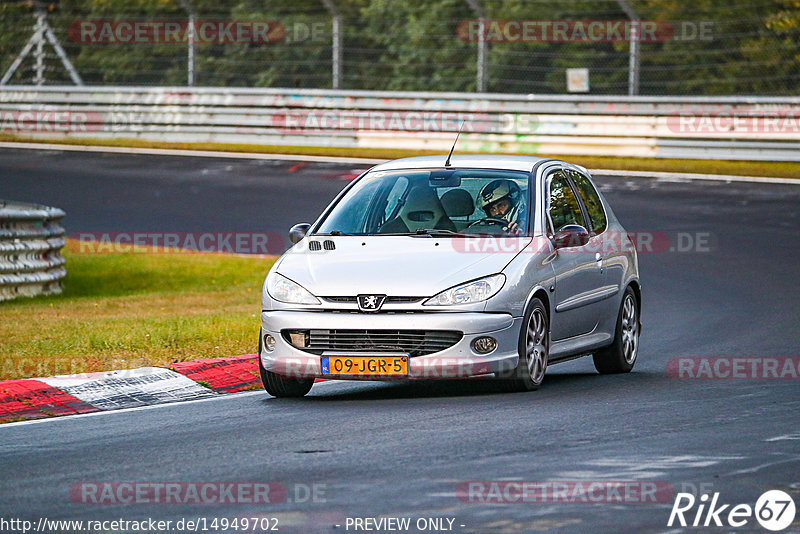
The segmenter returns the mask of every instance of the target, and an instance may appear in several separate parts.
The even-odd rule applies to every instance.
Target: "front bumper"
[[[346,377],[347,379],[451,379],[485,375],[515,368],[518,361],[518,342],[522,318],[514,318],[510,314],[470,312],[445,312],[377,314],[287,311],[265,311],[261,313],[262,334],[270,333],[276,340],[275,350],[269,352],[263,347],[260,356],[264,369],[289,378],[307,378],[328,377],[321,372],[321,359],[319,355],[311,354],[295,347],[286,341],[280,333],[285,329],[363,329],[388,330],[455,330],[463,332],[463,338],[450,348],[427,355],[417,356],[409,358],[409,375],[400,377]],[[471,344],[474,339],[486,335],[494,337],[499,344],[491,354],[482,355],[472,351]],[[337,379],[345,377],[330,376]]]

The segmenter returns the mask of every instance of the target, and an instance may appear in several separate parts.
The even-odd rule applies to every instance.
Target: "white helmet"
[[[514,181],[506,179],[497,179],[489,183],[482,188],[477,198],[476,205],[488,214],[487,208],[492,204],[504,199],[508,199],[510,204],[510,210],[518,203],[521,195],[521,189]]]

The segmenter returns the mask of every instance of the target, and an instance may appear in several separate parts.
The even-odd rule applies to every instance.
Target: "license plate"
[[[326,375],[353,376],[401,376],[408,375],[408,354],[380,354],[325,354],[321,357],[322,373]]]

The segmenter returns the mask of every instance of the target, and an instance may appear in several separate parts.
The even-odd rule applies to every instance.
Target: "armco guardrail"
[[[701,158],[800,161],[800,97],[615,97],[560,95],[526,95],[267,89],[106,87],[41,87],[21,86],[0,89],[0,132],[24,136],[72,138],[132,138],[157,141],[239,143],[269,145],[289,145],[448,150],[462,119],[465,123],[459,150],[470,151],[677,158]]]
[[[31,296],[61,292],[61,280],[66,276],[65,261],[60,252],[65,243],[64,236],[65,232],[59,223],[66,213],[60,209],[30,204],[0,200],[0,301],[22,296]]]

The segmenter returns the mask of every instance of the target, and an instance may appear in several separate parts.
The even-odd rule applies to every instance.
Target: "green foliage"
[[[152,85],[185,85],[187,81],[187,43],[109,44],[77,42],[67,29],[82,21],[187,21],[187,3],[199,21],[275,21],[282,30],[281,40],[268,43],[196,43],[195,48],[195,86],[329,88],[332,84],[332,16],[323,0],[236,0],[226,3],[208,0],[63,0],[48,16],[49,23],[87,84]],[[799,0],[695,0],[631,0],[631,4],[644,21],[657,21],[676,30],[671,39],[641,43],[640,93],[672,95],[690,94],[709,95],[741,94],[796,95],[800,86],[800,6]],[[332,0],[341,14],[343,47],[342,88],[382,90],[475,91],[478,43],[458,38],[458,24],[479,18],[467,0],[427,0],[423,2],[400,2],[396,0]],[[487,47],[487,80],[489,92],[538,93],[565,93],[565,68],[589,67],[592,94],[625,94],[628,88],[628,41],[564,42],[532,40],[523,42],[490,42]],[[479,0],[488,20],[547,21],[626,21],[626,15],[616,1]],[[4,73],[30,36],[35,22],[34,13],[25,0],[9,0],[0,4],[0,68]],[[49,45],[45,61],[48,84],[69,83],[69,78]],[[33,82],[33,59],[29,57],[11,80],[16,84]],[[705,33],[692,36],[702,26]]]

